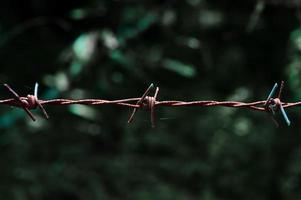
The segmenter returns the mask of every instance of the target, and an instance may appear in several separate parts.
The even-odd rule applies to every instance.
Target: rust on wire
[[[266,100],[246,103],[247,102],[229,101],[216,101],[212,100],[192,101],[158,101],[157,98],[159,91],[159,87],[156,87],[153,97],[149,95],[154,87],[154,84],[150,84],[141,97],[116,100],[90,99],[81,99],[77,100],[71,99],[60,99],[42,100],[38,99],[38,85],[36,82],[34,95],[28,95],[24,97],[19,96],[8,84],[4,84],[4,87],[12,94],[13,98],[0,100],[0,104],[22,108],[34,122],[36,119],[30,110],[38,108],[41,110],[45,118],[48,119],[49,117],[44,107],[46,105],[66,106],[74,104],[89,105],[94,106],[99,105],[115,105],[132,108],[133,110],[128,120],[128,124],[132,122],[136,113],[139,108],[147,108],[150,112],[151,127],[155,127],[155,109],[157,106],[174,107],[192,106],[197,107],[213,107],[220,106],[238,108],[244,108],[257,111],[266,112],[270,114],[275,122],[277,123],[273,116],[279,109],[288,127],[291,123],[284,109],[290,107],[301,106],[301,102],[288,103],[280,101],[283,88],[284,82],[282,81],[277,97],[273,98],[278,86],[276,82]]]

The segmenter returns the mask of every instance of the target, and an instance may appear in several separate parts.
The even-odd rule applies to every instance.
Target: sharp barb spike
[[[159,92],[159,87],[156,87],[156,92],[155,90],[154,98],[156,99]]]
[[[273,87],[268,96],[267,101],[274,95],[278,86],[278,85],[276,82]]]
[[[137,108],[134,108],[133,111],[130,116],[128,120],[128,123],[131,123],[135,114],[137,110]]]
[[[8,90],[8,91],[12,93],[15,99],[18,100],[20,99],[20,97],[8,84],[4,84],[4,85]]]
[[[37,104],[40,109],[44,115],[46,119],[49,119],[49,116],[44,108],[40,102],[37,102]]]
[[[286,125],[290,126],[291,123],[282,105],[280,105],[280,110],[284,118],[286,123],[288,124]]]
[[[270,110],[271,110],[273,115],[275,115],[275,111],[274,108],[275,110],[274,106],[270,106]]]
[[[37,121],[36,120],[34,116],[28,108],[24,107],[22,107],[24,110],[33,121]]]
[[[278,97],[280,100],[281,96],[283,89],[284,85],[284,81],[281,81],[280,87],[278,95],[277,99]]]
[[[39,85],[36,81],[34,91],[34,95],[37,99],[38,95],[38,89]]]

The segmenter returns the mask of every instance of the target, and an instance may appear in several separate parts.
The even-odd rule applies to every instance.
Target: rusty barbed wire
[[[34,95],[28,95],[24,97],[19,96],[8,84],[4,84],[4,87],[12,94],[13,98],[0,100],[0,104],[22,108],[33,121],[36,121],[36,119],[30,110],[38,108],[41,110],[45,118],[48,119],[49,117],[44,107],[45,105],[64,106],[76,104],[95,106],[106,105],[117,105],[132,108],[133,110],[129,118],[128,123],[132,122],[137,111],[140,108],[147,107],[150,111],[151,126],[155,128],[155,108],[159,106],[172,107],[182,107],[186,106],[203,107],[211,107],[220,106],[238,108],[244,108],[252,110],[270,113],[277,126],[278,124],[273,116],[279,109],[288,126],[291,123],[284,109],[290,107],[301,106],[301,102],[288,103],[280,101],[284,82],[282,81],[278,94],[276,98],[272,98],[278,86],[276,82],[266,100],[251,102],[227,101],[204,100],[198,101],[179,101],[175,100],[163,101],[158,101],[157,98],[159,91],[159,87],[156,88],[153,96],[148,96],[154,87],[153,83],[148,87],[141,97],[115,100],[93,99],[58,99],[42,100],[38,99],[38,84],[36,83],[34,91]]]

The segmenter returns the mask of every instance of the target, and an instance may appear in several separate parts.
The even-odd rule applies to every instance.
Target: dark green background
[[[92,98],[117,99],[141,96],[151,82],[160,87],[159,100],[222,100],[251,101],[264,100],[275,82],[286,81],[282,101],[301,101],[301,31],[300,27],[301,11],[301,2],[281,0],[276,1],[206,0],[161,1],[149,0],[73,0],[65,1],[49,0],[7,1],[0,1],[0,82],[9,84],[22,96],[32,93],[35,81],[40,84],[40,99],[65,98]],[[34,112],[39,121],[32,123],[21,109],[0,106],[0,199],[11,200],[70,199],[74,200],[123,199],[151,200],[156,199],[191,199],[214,200],[224,199],[275,200],[293,200],[301,198],[301,171],[300,108],[286,109],[293,125],[287,127],[280,116],[278,129],[267,114],[243,109],[217,107],[211,108],[177,108],[161,107],[156,109],[157,128],[151,129],[149,111],[140,109],[131,125],[126,124],[131,109],[115,106],[46,106],[51,120],[44,120],[40,112]],[[0,93],[2,100],[12,96],[2,87]]]

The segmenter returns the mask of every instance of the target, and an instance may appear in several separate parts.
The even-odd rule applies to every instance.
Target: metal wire
[[[287,115],[284,110],[284,108],[294,107],[301,106],[301,102],[287,103],[289,102],[283,102],[280,100],[283,87],[283,82],[282,82],[277,98],[273,99],[272,97],[277,87],[277,84],[275,84],[272,90],[267,99],[267,100],[251,102],[227,101],[216,101],[212,100],[194,101],[175,101],[177,100],[162,101],[156,100],[159,92],[159,88],[157,86],[155,90],[154,96],[148,96],[154,86],[153,84],[150,85],[141,97],[135,98],[131,98],[116,100],[92,99],[60,99],[42,100],[38,99],[37,93],[37,89],[38,85],[36,84],[34,95],[28,95],[24,97],[19,96],[9,85],[5,84],[4,85],[11,94],[12,94],[13,98],[0,100],[0,104],[22,108],[28,114],[30,118],[34,121],[36,120],[34,116],[30,110],[38,108],[42,111],[46,119],[50,118],[49,117],[44,107],[44,106],[48,105],[59,106],[64,106],[76,104],[95,106],[108,105],[116,105],[126,107],[133,108],[133,112],[131,114],[127,123],[131,123],[138,109],[144,107],[148,108],[150,112],[151,123],[152,127],[155,127],[155,108],[159,106],[172,107],[185,107],[189,106],[198,107],[214,107],[218,106],[238,108],[244,108],[257,111],[266,112],[274,114],[276,111],[280,110],[283,117],[288,125],[290,125],[290,121]]]

